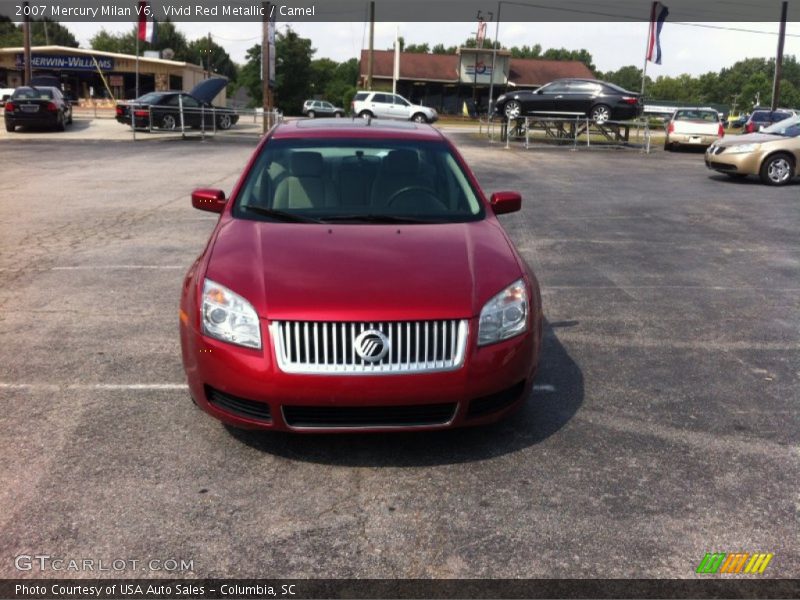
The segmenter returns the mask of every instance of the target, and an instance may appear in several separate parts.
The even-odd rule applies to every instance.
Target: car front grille
[[[240,398],[220,391],[207,385],[205,387],[206,397],[209,403],[215,407],[226,412],[242,417],[265,422],[271,422],[271,414],[269,405],[265,403]]]
[[[439,320],[404,322],[311,322],[289,321],[272,322],[270,329],[279,368],[286,373],[320,374],[402,374],[436,372],[455,370],[463,366],[468,335],[468,322],[464,320]]]
[[[418,427],[446,425],[453,421],[457,408],[457,403],[445,403],[426,405],[396,406],[337,407],[327,406],[282,406],[284,419],[287,425],[294,428],[320,428],[331,429],[385,427]]]

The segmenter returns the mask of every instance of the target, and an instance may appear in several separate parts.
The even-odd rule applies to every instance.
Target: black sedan
[[[43,87],[28,86],[17,88],[5,104],[4,116],[6,132],[14,132],[17,126],[45,127],[54,129],[58,131],[64,131],[66,125],[71,124],[73,120],[71,104],[64,97],[59,89],[54,87]]]
[[[641,115],[643,106],[640,95],[629,91],[611,83],[590,79],[559,79],[547,84],[536,90],[512,91],[502,95],[496,101],[495,112],[506,120],[536,115],[568,118],[577,115],[589,116],[595,123],[601,124],[607,121],[627,120]]]
[[[136,128],[148,129],[152,127],[167,130],[181,129],[181,117],[182,115],[184,128],[196,128],[228,130],[238,121],[239,116],[231,109],[215,106],[210,102],[228,84],[225,78],[213,78],[204,81],[189,92],[171,91],[157,91],[146,94],[130,102],[117,104],[116,109],[116,121],[127,125],[131,125],[131,112],[132,110]]]

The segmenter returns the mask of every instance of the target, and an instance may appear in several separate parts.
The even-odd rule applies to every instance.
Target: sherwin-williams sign
[[[106,57],[98,57],[94,58],[90,56],[54,55],[50,55],[34,54],[31,59],[31,66],[35,69],[89,70],[96,70],[98,66],[102,71],[110,71],[114,69],[114,59]],[[24,54],[16,54],[16,64],[19,69],[24,67]]]

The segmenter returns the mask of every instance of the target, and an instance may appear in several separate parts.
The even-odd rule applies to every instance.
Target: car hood
[[[194,87],[189,93],[194,97],[203,102],[212,103],[213,99],[224,89],[228,82],[228,79],[223,77],[215,77],[204,80]]]
[[[478,314],[484,303],[522,275],[517,259],[499,223],[493,219],[462,224],[398,225],[337,224],[331,225],[270,223],[240,219],[231,219],[220,226],[206,273],[207,277],[231,289],[251,302],[260,317],[282,320],[417,320],[443,318],[467,318]]]
[[[760,133],[750,133],[747,134],[731,136],[727,136],[716,142],[716,145],[722,147],[729,147],[735,145],[755,143],[763,143],[780,141],[784,141],[791,139],[783,136]]]

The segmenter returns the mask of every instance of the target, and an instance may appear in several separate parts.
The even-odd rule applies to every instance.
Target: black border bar
[[[711,576],[698,579],[454,579],[442,580],[420,579],[288,579],[284,580],[246,579],[38,579],[0,580],[0,598],[37,600],[90,598],[98,600],[120,599],[135,600],[237,599],[246,600],[278,598],[299,600],[322,598],[345,599],[413,599],[420,598],[443,599],[518,599],[527,598],[602,599],[621,598],[665,599],[712,598],[762,599],[795,599],[800,597],[800,579],[746,578]]]
[[[499,8],[502,22],[645,22],[650,20],[651,0],[498,0],[383,0],[374,0],[376,22],[474,22],[479,10],[487,18]],[[668,22],[777,22],[780,18],[780,2],[720,0],[663,0],[669,9]],[[167,18],[175,22],[259,22],[263,20],[261,0],[148,0],[151,15],[161,22]],[[32,18],[46,17],[61,22],[137,22],[135,0],[28,0]],[[368,0],[277,0],[270,3],[270,10],[278,22],[364,22],[368,20]],[[0,14],[19,23],[23,18],[22,11],[23,0],[0,0]],[[800,20],[800,1],[789,0],[789,22]]]

